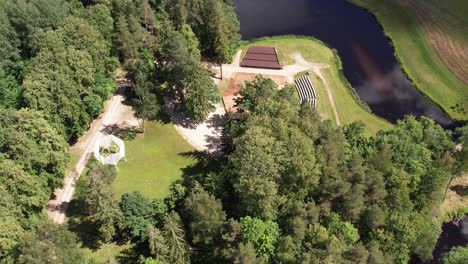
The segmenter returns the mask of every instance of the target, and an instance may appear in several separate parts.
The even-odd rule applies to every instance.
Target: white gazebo
[[[125,145],[123,141],[119,138],[113,135],[108,135],[99,138],[96,142],[93,153],[95,158],[102,164],[113,165],[117,167],[118,162],[123,158],[126,162],[125,151]]]

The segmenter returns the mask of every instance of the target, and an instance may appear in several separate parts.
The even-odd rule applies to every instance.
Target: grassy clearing
[[[390,123],[383,119],[373,114],[359,101],[354,92],[342,74],[339,59],[332,50],[323,43],[315,39],[309,37],[293,36],[281,36],[275,37],[258,39],[244,44],[242,48],[244,53],[248,50],[248,47],[255,45],[272,46],[276,47],[280,61],[284,65],[294,64],[293,54],[299,52],[307,61],[315,63],[326,63],[330,65],[330,69],[324,69],[323,71],[329,83],[330,88],[332,92],[340,119],[343,124],[348,124],[357,121],[361,121],[366,124],[369,135],[373,134],[382,129],[388,129],[392,127]],[[323,118],[335,121],[332,109],[323,82],[313,74],[310,77],[317,90],[318,96],[318,111]]]
[[[151,122],[146,122],[146,130],[144,135],[139,135],[133,140],[126,142],[126,148],[127,162],[123,161],[119,164],[118,174],[113,184],[116,195],[120,197],[125,192],[139,191],[148,198],[163,198],[168,194],[171,183],[182,178],[185,169],[196,163],[194,158],[187,157],[184,153],[195,151],[177,132],[172,123],[166,124]],[[69,228],[78,235],[83,245],[83,250],[90,262],[99,264],[110,263],[109,260],[115,260],[121,263],[138,263],[138,258],[134,249],[135,245],[131,243],[120,245],[113,243],[99,244],[94,227],[83,221],[79,221],[79,204],[76,199],[73,199],[67,212]],[[74,197],[82,196],[86,188],[87,172],[91,167],[97,165],[97,161],[91,157],[77,184]],[[71,163],[74,167],[79,157],[78,153],[71,152]]]
[[[436,214],[442,222],[450,220],[458,216],[462,216],[466,213],[468,213],[468,174],[466,174],[461,177],[458,177],[453,180],[448,191],[445,199]]]
[[[119,263],[126,263],[122,261],[129,260],[133,260],[136,258],[132,254],[133,245],[129,243],[122,245],[118,245],[114,243],[107,243],[102,245],[98,250],[94,251],[86,248],[85,253],[88,259],[92,260],[92,263],[101,264],[111,263],[111,259],[119,261]]]
[[[369,0],[348,0],[372,12],[383,26],[386,34],[392,39],[396,52],[396,54],[404,69],[410,78],[421,91],[439,105],[453,118],[457,120],[464,121],[468,120],[468,87],[447,68],[438,57],[428,40],[417,18],[412,14],[410,9],[404,6],[397,1]],[[432,6],[439,8],[444,8],[448,12],[440,12],[447,15],[451,15],[450,19],[438,17],[443,21],[462,19],[466,20],[466,13],[468,2],[459,0],[449,1],[443,1],[429,0]],[[441,23],[437,25],[443,27],[443,31],[455,39],[463,39],[466,41],[468,34],[465,22],[462,31],[457,27],[453,27],[445,23]],[[445,49],[452,49],[448,44]],[[418,4],[418,0],[414,3]]]
[[[183,169],[195,163],[195,160],[183,155],[194,150],[177,132],[172,124],[164,124],[152,122],[146,122],[146,127],[144,135],[138,135],[134,140],[126,142],[126,152],[127,162],[123,161],[119,164],[118,175],[113,184],[115,192],[119,196],[127,192],[139,191],[148,198],[163,198],[168,194],[171,183],[181,178],[183,174]]]
[[[313,84],[316,90],[317,96],[319,98],[320,98],[317,103],[317,110],[322,118],[322,119],[327,120],[331,120],[333,124],[336,124],[336,119],[332,109],[330,101],[325,89],[324,85],[322,81],[316,74],[312,73],[310,73],[309,77]]]

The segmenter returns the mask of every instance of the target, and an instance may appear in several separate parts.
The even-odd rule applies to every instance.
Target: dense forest
[[[240,44],[239,26],[232,2],[223,0],[6,0],[0,2],[0,175],[0,263],[94,263],[83,254],[82,247],[98,246],[104,242],[128,240],[134,242],[136,258],[127,262],[162,263],[407,263],[411,255],[430,260],[441,226],[431,216],[442,201],[449,180],[467,171],[467,148],[455,152],[455,144],[468,145],[468,125],[453,131],[446,131],[430,119],[409,117],[399,122],[393,130],[379,132],[375,137],[365,137],[363,125],[357,122],[337,129],[328,121],[322,121],[314,109],[296,102],[292,85],[279,90],[273,81],[260,77],[245,86],[237,103],[238,112],[226,115],[223,136],[224,155],[218,159],[197,152],[198,163],[188,170],[197,172],[172,185],[170,195],[163,199],[150,200],[136,191],[116,198],[111,184],[117,174],[113,167],[93,166],[78,186],[73,215],[65,226],[48,223],[43,209],[53,190],[61,185],[69,161],[68,148],[103,110],[103,104],[118,88],[114,77],[117,68],[125,69],[130,85],[124,92],[142,120],[160,119],[166,102],[171,102],[176,109],[195,122],[203,121],[219,98],[217,88],[202,61],[229,62]],[[454,263],[468,254],[459,250],[447,257],[447,263]],[[78,231],[84,228],[93,241],[84,241]]]

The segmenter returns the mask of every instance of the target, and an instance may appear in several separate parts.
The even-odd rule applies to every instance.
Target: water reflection
[[[430,101],[413,86],[403,73],[393,53],[393,49],[375,19],[367,12],[350,4],[344,0],[234,0],[241,25],[241,32],[244,39],[248,39],[265,36],[292,34],[315,36],[337,50],[342,59],[345,75],[362,99],[369,104],[374,113],[390,121],[394,122],[405,115],[412,114],[417,116],[424,115],[447,127],[452,126],[452,121],[445,115],[441,109]]]

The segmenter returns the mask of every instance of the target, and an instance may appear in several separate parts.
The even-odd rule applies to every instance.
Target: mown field
[[[406,72],[417,87],[421,91],[439,105],[454,119],[461,121],[468,121],[468,65],[467,61],[468,55],[466,51],[468,43],[468,15],[468,1],[460,0],[439,1],[435,0],[402,0],[398,1],[382,0],[347,0],[357,5],[367,9],[374,14],[382,25],[386,34],[392,39],[397,56]]]
[[[322,70],[328,82],[334,98],[340,120],[344,124],[348,124],[357,121],[361,121],[366,124],[369,135],[371,135],[382,129],[387,129],[392,126],[389,122],[371,113],[358,99],[354,92],[349,86],[340,69],[339,59],[333,51],[323,43],[310,37],[292,36],[281,36],[258,39],[245,44],[242,48],[245,53],[249,46],[257,45],[272,46],[277,48],[279,58],[282,65],[289,65],[295,63],[292,55],[297,52],[301,53],[305,60],[314,63],[325,63],[330,65],[330,68]],[[315,74],[311,74],[310,78],[316,87],[318,95],[318,110],[323,119],[331,119],[334,123],[335,119],[328,96],[327,96],[323,82]]]
[[[145,134],[139,134],[134,140],[126,141],[126,154],[127,162],[123,161],[119,163],[118,174],[113,184],[116,195],[120,196],[124,193],[129,192],[138,191],[150,199],[157,198],[164,198],[169,192],[169,188],[172,183],[183,176],[183,169],[194,163],[194,159],[184,155],[194,150],[177,132],[172,123],[164,124],[153,122],[145,122]]]

